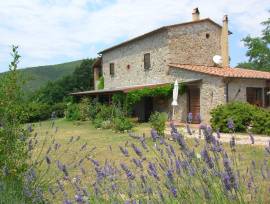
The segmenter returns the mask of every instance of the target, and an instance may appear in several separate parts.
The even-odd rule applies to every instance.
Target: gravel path
[[[270,136],[262,135],[257,135],[253,134],[254,140],[254,145],[262,146],[266,146],[269,145],[270,141]],[[249,135],[247,134],[239,133],[235,133],[234,136],[236,140],[236,144],[251,144],[251,140]],[[185,135],[189,138],[195,138],[204,139],[203,134],[201,137],[199,134],[199,130],[194,128],[190,130],[192,130],[192,135],[189,135],[186,130],[186,128],[180,127],[178,127],[178,129],[186,133]],[[220,133],[220,138],[219,140],[223,142],[229,143],[229,142],[231,138],[232,134],[226,133]],[[170,129],[169,127],[165,130],[165,134],[169,136],[170,136]],[[214,135],[215,136],[216,136],[215,132]]]

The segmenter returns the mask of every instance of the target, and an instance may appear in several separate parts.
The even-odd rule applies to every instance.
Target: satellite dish
[[[215,55],[213,58],[214,63],[219,65],[222,64],[222,57],[219,55]]]

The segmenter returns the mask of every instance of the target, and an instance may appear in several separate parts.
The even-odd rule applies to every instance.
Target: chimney
[[[200,20],[200,13],[198,8],[194,8],[192,14],[192,21],[196,21]]]
[[[229,33],[228,26],[228,16],[226,15],[224,15],[223,20],[223,24],[221,36],[221,50],[222,62],[222,66],[225,67],[229,67],[229,55],[228,38]]]

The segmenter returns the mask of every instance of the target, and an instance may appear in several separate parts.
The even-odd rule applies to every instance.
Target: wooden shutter
[[[258,88],[248,87],[246,90],[247,102],[253,105],[260,106],[264,105],[263,104],[262,95],[262,88]]]
[[[114,67],[114,63],[110,63],[110,75],[113,76],[114,76],[115,72],[114,68],[115,69]]]
[[[150,69],[151,65],[150,57],[150,53],[146,53],[145,55],[144,53],[144,69],[146,70]]]

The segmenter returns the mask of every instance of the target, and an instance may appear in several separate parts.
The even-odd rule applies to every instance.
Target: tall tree
[[[79,67],[76,68],[73,74],[73,76],[74,82],[76,87],[73,87],[79,91],[81,91],[90,90],[94,88],[94,82],[92,65],[95,59],[86,59],[84,60],[83,60]]]
[[[248,49],[246,56],[250,58],[249,59],[248,62],[244,62],[237,65],[237,67],[241,67],[251,69],[270,71],[270,18],[269,18],[261,24],[265,27],[262,31],[262,35],[257,37],[251,37],[250,35],[243,39],[244,44]]]

